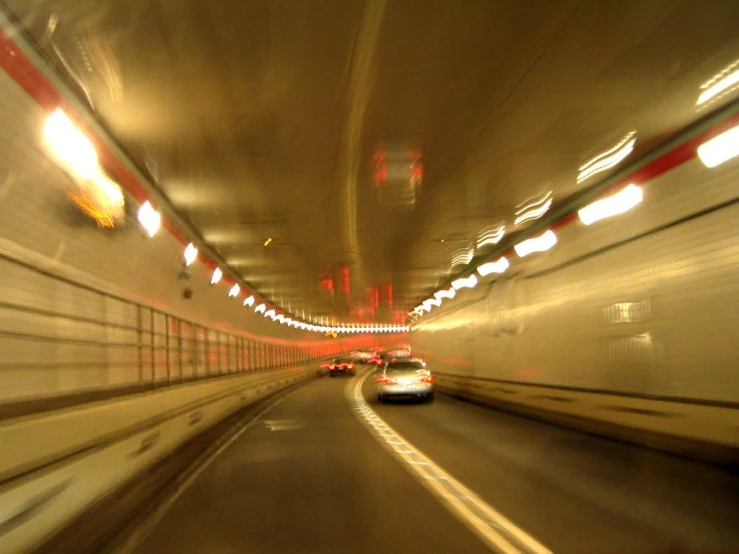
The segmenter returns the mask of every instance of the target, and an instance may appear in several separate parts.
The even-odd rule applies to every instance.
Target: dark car
[[[349,358],[335,358],[328,362],[320,366],[328,370],[328,374],[332,377],[342,374],[349,375],[354,375],[354,361]]]

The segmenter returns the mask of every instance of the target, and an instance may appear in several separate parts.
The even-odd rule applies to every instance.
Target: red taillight
[[[392,384],[396,382],[395,379],[387,377],[378,377],[375,379],[376,383],[388,384]]]
[[[348,369],[352,369],[354,368],[354,364],[352,363],[351,363],[348,365]]]
[[[426,376],[421,378],[421,381],[425,383],[432,383],[434,380],[434,376]]]

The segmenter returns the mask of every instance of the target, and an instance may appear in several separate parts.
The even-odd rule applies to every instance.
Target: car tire
[[[432,392],[425,395],[425,402],[428,403],[433,403],[434,401],[434,393]]]
[[[377,398],[377,402],[381,404],[383,404],[385,403],[385,399],[382,395],[378,395]]]

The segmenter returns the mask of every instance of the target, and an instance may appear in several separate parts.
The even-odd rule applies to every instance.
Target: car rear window
[[[399,371],[406,371],[410,369],[426,369],[423,363],[419,361],[404,361],[402,362],[395,362],[389,365],[387,369],[388,372]]]

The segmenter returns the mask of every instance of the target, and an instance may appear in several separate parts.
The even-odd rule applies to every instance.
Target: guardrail
[[[436,384],[440,391],[456,397],[595,433],[710,462],[732,465],[739,464],[739,404],[682,399],[653,397],[565,387],[531,384],[435,372]]]
[[[226,376],[216,379],[156,390],[7,421],[0,428],[0,444],[5,445],[0,462],[0,554],[19,554],[39,544],[98,500],[165,456],[193,436],[243,407],[285,387],[318,374],[318,367],[310,366],[274,370],[267,372]]]

